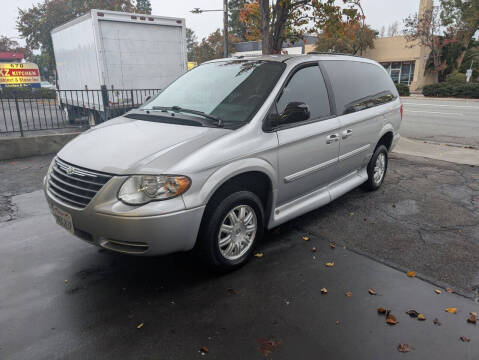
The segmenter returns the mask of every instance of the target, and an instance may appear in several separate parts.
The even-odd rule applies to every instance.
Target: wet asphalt
[[[55,225],[37,184],[48,164],[48,157],[0,163],[2,194],[0,237],[0,359],[196,359],[293,359],[394,359],[398,358],[479,359],[479,327],[466,321],[470,312],[479,312],[479,307],[475,301],[479,270],[479,168],[393,154],[385,184],[381,190],[370,194],[357,189],[334,202],[269,232],[257,251],[264,255],[252,259],[246,266],[231,274],[219,275],[204,270],[189,253],[153,258],[130,257],[99,250],[75,238]],[[377,307],[388,308],[398,321],[397,325],[387,325],[384,315],[377,314]],[[421,322],[404,313],[411,309],[423,313],[427,319]],[[398,344],[410,344],[411,351],[405,355],[397,350]],[[405,276],[408,270],[417,271],[417,278]],[[457,308],[456,315],[445,312],[447,307]],[[447,293],[445,287],[452,287],[458,293]]]

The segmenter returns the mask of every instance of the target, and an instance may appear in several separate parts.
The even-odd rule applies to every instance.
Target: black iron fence
[[[44,89],[33,91],[29,89],[5,88],[0,93],[0,135],[16,134],[23,136],[31,131],[76,128],[87,128],[91,126],[123,114],[130,110],[143,104],[150,97],[158,93],[160,89],[109,89],[103,88],[99,90],[50,90]]]

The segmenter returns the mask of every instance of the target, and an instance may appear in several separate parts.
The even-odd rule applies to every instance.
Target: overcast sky
[[[203,9],[220,9],[222,6],[222,0],[151,0],[154,15],[160,15],[186,18],[186,25],[194,30],[200,39],[222,26],[222,16],[221,12],[205,13],[199,15],[191,14],[190,11],[193,7],[199,7]],[[417,12],[419,5],[419,0],[361,0],[366,16],[366,22],[379,31],[383,24],[387,30],[387,26],[397,20],[402,24],[402,19],[406,17],[411,13]],[[11,37],[18,36],[15,26],[18,13],[17,7],[24,9],[44,0],[0,0],[2,2],[0,14],[0,35],[5,35]]]

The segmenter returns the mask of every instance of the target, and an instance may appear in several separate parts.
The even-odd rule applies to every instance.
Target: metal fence
[[[0,135],[17,135],[24,136],[32,131],[62,129],[86,128],[115,117],[119,116],[144,103],[150,97],[158,93],[160,89],[109,89],[103,88],[99,90],[44,90],[32,91],[28,89],[17,89],[7,88],[0,91]]]

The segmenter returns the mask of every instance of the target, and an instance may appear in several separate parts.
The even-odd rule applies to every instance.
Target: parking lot
[[[269,232],[258,250],[264,254],[235,273],[221,276],[203,270],[190,253],[154,258],[128,257],[99,250],[75,238],[54,224],[39,187],[51,156],[1,162],[3,196],[0,229],[1,244],[0,313],[0,358],[12,359],[97,358],[139,358],[184,359],[208,357],[216,359],[307,358],[400,358],[475,359],[479,354],[477,326],[465,322],[470,311],[477,312],[477,286],[479,282],[479,168],[393,154],[385,184],[377,193],[366,193],[359,188],[332,203]],[[377,313],[378,306],[390,309],[400,323],[387,325],[384,316]],[[426,320],[422,322],[405,314],[410,308],[424,313]],[[413,349],[407,356],[397,351],[399,343],[409,344]],[[456,315],[444,312],[449,307],[458,308]],[[406,277],[406,271],[416,271],[416,278]],[[469,338],[470,342],[460,341],[461,335]],[[324,266],[326,262],[335,262],[333,267]],[[456,293],[448,293],[445,288],[453,288]]]

